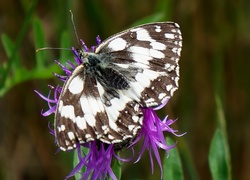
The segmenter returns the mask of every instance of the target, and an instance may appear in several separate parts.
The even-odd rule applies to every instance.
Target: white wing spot
[[[171,32],[176,33],[177,31],[177,29],[171,29]]]
[[[64,131],[65,129],[65,125],[61,125],[61,131]]]
[[[158,43],[160,44],[154,42],[153,44],[155,47],[156,45],[159,50],[158,50],[156,49],[150,49],[142,47],[135,46],[131,46],[128,50],[129,52],[133,52],[131,54],[131,58],[136,61],[142,64],[142,66],[148,65],[150,60],[152,60],[152,56],[154,58],[163,58],[165,57],[164,53],[161,52],[160,49],[164,48],[163,45],[159,45],[162,43]]]
[[[84,113],[84,117],[87,122],[90,126],[94,127],[96,122],[95,115],[99,112],[103,112],[104,110],[103,104],[102,103],[100,99],[98,99],[98,100],[91,96],[85,97],[87,96],[81,96],[80,101],[81,106]]]
[[[176,47],[172,49],[172,52],[177,53],[177,52],[179,48]]]
[[[176,77],[174,80],[177,87],[179,86],[179,77]]]
[[[176,72],[177,76],[180,76],[179,71],[179,66],[176,67]]]
[[[68,132],[68,136],[70,140],[74,140],[75,138],[75,136],[73,132]]]
[[[118,128],[116,123],[115,123],[120,114],[120,111],[124,109],[125,108],[127,104],[130,100],[127,96],[121,94],[120,97],[121,98],[114,98],[110,100],[110,101],[112,105],[110,106],[105,106],[106,110],[109,120],[109,125],[112,129],[116,130]],[[121,93],[120,90],[119,93]]]
[[[182,42],[180,40],[179,45],[181,48],[182,46]]]
[[[141,95],[141,94],[145,88],[150,86],[150,81],[155,79],[161,74],[160,72],[156,72],[148,69],[144,69],[142,73],[137,73],[135,77],[136,81],[137,82],[131,82],[130,85],[132,87],[127,90],[124,90],[122,91],[124,95],[136,101],[140,101]]]
[[[166,86],[166,90],[169,91],[174,87],[170,84]]]
[[[136,32],[140,30],[142,30],[142,28],[134,28],[129,31],[131,32]]]
[[[135,125],[128,125],[129,132],[130,131],[132,131],[135,127]]]
[[[107,134],[109,130],[109,129],[107,125],[103,125],[102,128],[104,132],[104,134]]]
[[[129,138],[130,138],[134,137],[130,135],[125,135],[124,137],[123,135],[123,140],[125,140]]]
[[[143,29],[141,29],[141,30],[136,32],[137,36],[137,40],[142,41],[151,41],[149,42],[154,41],[156,40],[152,39],[147,30]]]
[[[156,32],[161,32],[162,30],[161,31],[161,26],[157,26],[156,24],[155,29]]]
[[[139,118],[138,116],[132,116],[132,120],[136,123],[138,122]]]
[[[152,105],[156,103],[154,98],[150,98],[146,100],[145,103],[149,105]]]
[[[162,43],[156,42],[151,42],[150,45],[151,45],[153,49],[160,50],[165,50],[166,49],[166,45]]]
[[[166,93],[161,93],[158,95],[158,99],[163,99],[166,95]]]
[[[60,111],[60,115],[63,117],[71,119],[74,123],[75,119],[74,107],[71,105],[65,105],[67,106],[62,106]]]
[[[91,135],[89,134],[85,134],[85,138],[87,139],[91,138]]]
[[[172,65],[168,63],[166,64],[165,64],[164,68],[169,72],[173,71],[174,70],[176,66],[174,65]]]
[[[69,91],[73,94],[78,94],[83,91],[83,83],[84,83],[82,79],[78,76],[77,76],[73,78],[68,87]]]
[[[59,148],[63,151],[65,151],[67,150],[63,147],[61,147]]]
[[[163,53],[160,51],[154,49],[150,49],[149,52],[152,57],[160,59],[165,57],[164,53]]]
[[[131,47],[127,49],[129,50],[127,51],[132,52],[131,55],[131,57],[134,61],[139,62],[139,63],[148,65],[150,60],[152,60],[152,56],[151,58],[149,54],[149,49],[147,48],[135,46],[131,46]]]
[[[77,126],[79,129],[83,130],[87,128],[86,126],[86,122],[84,118],[79,116],[78,115],[75,119]]]
[[[175,87],[171,89],[170,94],[172,97],[174,93],[174,92],[179,88]]]
[[[102,143],[110,144],[110,142],[102,138],[100,138],[100,141],[104,142]]]
[[[164,65],[164,69],[169,69],[170,65],[171,64],[167,63]]]
[[[173,24],[178,28],[180,28],[180,26],[176,23]]]
[[[151,58],[149,55],[134,53],[133,53],[130,55],[133,60],[137,62],[136,64],[135,62],[136,65],[142,68],[147,68],[150,67],[146,65],[149,65],[149,61],[152,60],[152,56]]]
[[[110,140],[113,140],[114,138],[115,137],[109,134],[108,137]]]
[[[122,140],[116,139],[112,141],[112,144],[118,143],[122,142]]]
[[[177,54],[179,55],[177,56],[180,56],[181,48],[173,48],[172,51]]]
[[[176,38],[175,37],[174,34],[166,33],[165,34],[165,38],[172,39]]]
[[[62,125],[59,127],[57,127],[59,132],[64,131],[66,129],[65,126],[66,125]]]
[[[178,56],[182,55],[181,54],[181,49],[179,48],[177,52]]]
[[[89,126],[94,127],[95,125],[96,120],[93,114],[85,114],[84,117]]]
[[[124,50],[126,48],[127,44],[127,43],[124,39],[120,38],[117,38],[115,39],[108,44],[108,48],[112,49],[112,51],[117,51]]]

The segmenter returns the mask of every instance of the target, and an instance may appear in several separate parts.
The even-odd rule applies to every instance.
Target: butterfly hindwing
[[[111,101],[112,105],[107,106],[102,98],[105,91],[100,83],[93,77],[89,76],[85,73],[83,65],[79,65],[73,72],[67,81],[66,81],[58,101],[58,105],[55,118],[55,133],[58,145],[63,150],[70,150],[76,147],[76,143],[83,143],[95,140],[97,139],[103,142],[108,143],[118,144],[133,138],[137,133],[141,126],[141,121],[142,117],[139,105],[129,98],[125,96],[113,97]]]

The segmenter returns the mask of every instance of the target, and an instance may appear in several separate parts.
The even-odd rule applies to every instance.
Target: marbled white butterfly
[[[65,82],[58,100],[57,108],[55,116],[55,133],[58,144],[61,150],[70,150],[76,148],[77,143],[83,143],[95,140],[99,140],[104,143],[117,145],[125,143],[135,138],[141,129],[143,122],[143,115],[141,111],[141,107],[150,107],[159,105],[171,97],[178,87],[179,73],[179,68],[178,63],[180,56],[182,44],[182,37],[178,24],[171,22],[156,22],[137,26],[114,35],[105,40],[97,46],[94,52],[88,52],[83,49],[77,51],[76,56],[81,59],[82,63],[77,66]]]

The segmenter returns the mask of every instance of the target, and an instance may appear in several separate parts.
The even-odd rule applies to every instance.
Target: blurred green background
[[[60,74],[61,70],[54,64],[54,58],[64,62],[69,59],[73,60],[72,52],[53,50],[34,52],[39,47],[62,47],[69,48],[73,46],[78,46],[70,19],[69,9],[73,10],[75,23],[79,37],[83,39],[89,47],[96,44],[95,39],[96,35],[100,35],[104,39],[131,26],[154,21],[174,21],[180,25],[183,36],[183,47],[180,68],[181,77],[179,90],[169,102],[164,114],[169,114],[171,118],[179,118],[173,127],[181,133],[188,132],[184,137],[174,139],[178,141],[177,147],[180,153],[185,179],[212,179],[208,158],[211,142],[216,129],[222,129],[229,146],[232,179],[250,179],[250,101],[249,97],[250,85],[250,0],[209,0],[205,1],[193,0],[126,0],[122,1],[110,0],[84,0],[52,1],[11,0],[0,2],[0,32],[1,36],[0,53],[0,179],[15,180],[38,179],[63,179],[72,170],[72,153],[55,153],[57,149],[47,127],[49,119],[53,123],[53,117],[44,117],[40,116],[41,109],[47,110],[47,104],[34,93],[34,88],[45,95],[50,91],[46,84],[56,85],[59,81],[53,78],[52,71]],[[144,155],[143,160],[135,165],[132,162],[124,166],[122,179],[159,179],[159,167],[155,167],[156,173],[152,176],[148,166],[149,162],[148,155]]]

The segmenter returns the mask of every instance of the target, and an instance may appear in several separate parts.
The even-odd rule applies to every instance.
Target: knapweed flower
[[[170,126],[177,120],[167,119],[167,116],[162,120],[158,117],[155,111],[160,109],[166,105],[168,101],[168,98],[163,104],[155,108],[142,108],[143,116],[144,114],[143,124],[141,130],[139,134],[135,140],[131,145],[132,146],[142,139],[143,139],[142,148],[136,161],[137,162],[140,160],[145,150],[148,150],[150,159],[152,174],[154,171],[154,166],[152,154],[153,153],[156,159],[161,171],[161,179],[162,177],[162,166],[160,156],[158,150],[158,149],[162,149],[166,151],[167,154],[169,154],[169,150],[175,147],[175,144],[170,146],[171,145],[167,145],[164,135],[164,131],[172,134],[178,137],[183,135],[186,133],[179,135],[176,134],[177,130],[173,130]]]
[[[143,141],[142,148],[136,161],[137,162],[140,160],[145,150],[148,150],[152,169],[152,173],[154,170],[153,155],[154,155],[159,165],[162,173],[162,168],[161,161],[158,149],[164,149],[167,153],[176,145],[167,145],[164,136],[164,132],[168,132],[177,136],[176,131],[169,127],[176,121],[169,119],[165,118],[164,120],[159,119],[159,118],[155,112],[156,110],[160,109],[166,105],[168,100],[166,100],[163,104],[155,108],[140,107],[143,114],[142,126],[139,128],[139,132],[132,142],[124,146],[124,149],[128,149],[133,152],[131,157],[127,159],[121,158],[116,153],[122,149],[117,150],[114,144],[109,144],[99,141],[101,140],[94,139],[91,141],[83,143],[78,142],[75,148],[71,148],[76,150],[78,155],[79,162],[66,178],[67,179],[79,173],[81,174],[82,179],[89,179],[93,180],[100,179],[105,179],[109,177],[115,180],[117,179],[111,167],[112,160],[117,159],[118,161],[127,162],[132,160],[135,154],[133,147],[141,140]],[[43,95],[36,91],[37,94],[48,103],[49,108],[46,112],[42,112],[42,116],[47,116],[56,113],[56,109],[59,102],[60,95],[62,92],[62,86],[58,85],[54,87],[50,85],[49,86],[51,90],[47,97],[43,96]],[[76,65],[70,61],[67,62],[67,65],[71,68],[68,68],[57,61],[55,61],[62,69],[65,73],[65,76],[53,74],[58,78],[64,82],[71,76],[73,71],[78,65],[82,64],[82,56],[81,52],[72,47],[72,50],[75,55],[75,59]],[[85,45],[83,41],[81,41],[83,48],[85,52],[89,52],[89,50]],[[50,133],[56,137],[54,130],[49,127]],[[87,153],[82,152],[82,148],[88,149]],[[100,39],[101,38],[97,37],[97,43],[100,44]],[[95,51],[96,47],[92,47],[92,50]],[[85,172],[81,172],[84,167]],[[51,91],[53,91],[53,95],[51,95]]]

